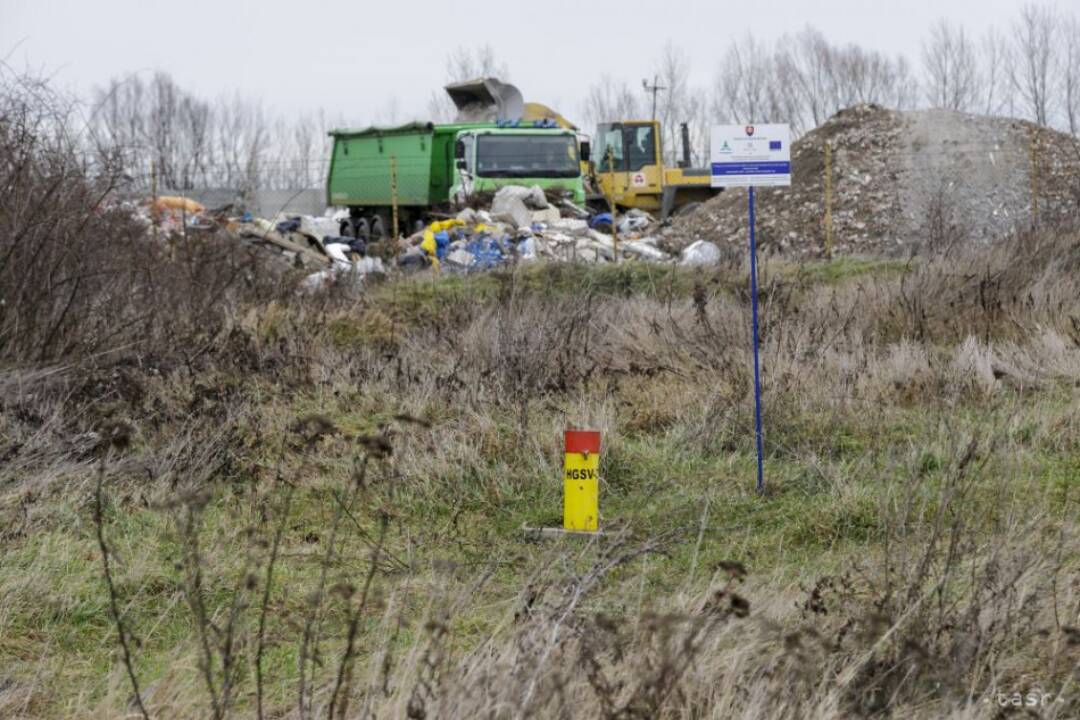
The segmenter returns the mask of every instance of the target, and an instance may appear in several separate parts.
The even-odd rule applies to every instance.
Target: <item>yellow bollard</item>
[[[565,450],[564,477],[564,529],[574,531],[597,532],[599,528],[598,494],[600,447],[600,432],[567,430],[564,437]]]

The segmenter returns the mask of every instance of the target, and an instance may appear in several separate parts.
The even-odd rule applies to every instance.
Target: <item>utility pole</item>
[[[654,75],[653,82],[651,86],[646,78],[642,80],[642,85],[646,92],[651,92],[652,98],[652,104],[651,119],[655,121],[656,119],[656,105],[657,91],[667,89],[665,86],[658,86],[658,76]]]

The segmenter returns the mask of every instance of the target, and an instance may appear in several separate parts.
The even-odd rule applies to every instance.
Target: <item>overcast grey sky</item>
[[[669,38],[683,46],[691,59],[693,85],[707,86],[728,41],[749,31],[768,40],[813,24],[834,42],[855,42],[872,49],[907,55],[917,66],[921,39],[939,16],[961,23],[978,35],[992,24],[1006,30],[1023,4],[1023,0],[629,0],[597,2],[582,0],[377,0],[0,0],[0,57],[19,69],[30,67],[53,75],[62,86],[83,93],[113,77],[136,71],[167,70],[184,87],[208,98],[235,91],[262,99],[269,109],[287,113],[324,108],[329,117],[357,124],[385,116],[395,98],[398,119],[423,116],[431,93],[444,83],[446,55],[459,45],[490,43],[527,100],[546,102],[576,120],[587,88],[606,73],[639,85]]]

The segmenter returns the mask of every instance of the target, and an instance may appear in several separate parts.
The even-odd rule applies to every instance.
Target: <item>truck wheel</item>
[[[370,237],[376,240],[383,238],[385,235],[385,227],[382,217],[376,216],[372,221],[370,229]]]
[[[370,236],[370,228],[367,219],[363,218],[357,218],[352,221],[352,237],[357,239],[368,240]]]

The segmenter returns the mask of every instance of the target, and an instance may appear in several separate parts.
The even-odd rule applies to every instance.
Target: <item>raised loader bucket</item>
[[[579,129],[560,114],[551,108],[541,103],[528,102],[524,104],[523,112],[521,119],[526,122],[540,120],[549,120],[553,121],[560,127],[575,131]]]
[[[490,122],[521,119],[525,106],[521,92],[513,85],[502,82],[495,78],[479,78],[445,86],[446,91],[458,109],[457,122]]]

